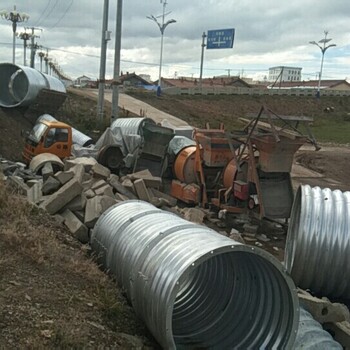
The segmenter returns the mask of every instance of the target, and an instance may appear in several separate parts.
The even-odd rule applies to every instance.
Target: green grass
[[[315,137],[318,142],[327,142],[343,144],[350,143],[350,121],[348,116],[342,116],[330,114],[326,116],[316,117],[315,116],[314,121],[312,128],[312,131]]]

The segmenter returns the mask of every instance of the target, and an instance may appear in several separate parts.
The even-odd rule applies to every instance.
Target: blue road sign
[[[206,44],[207,49],[219,49],[232,48],[234,39],[235,29],[233,28],[231,29],[209,30],[208,29],[207,38],[207,46]]]

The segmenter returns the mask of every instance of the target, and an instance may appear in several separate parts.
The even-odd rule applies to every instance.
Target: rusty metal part
[[[225,188],[229,188],[233,186],[233,183],[236,177],[238,169],[237,171],[236,159],[232,159],[226,166],[223,173],[223,184]]]
[[[174,172],[177,179],[187,184],[195,183],[197,182],[195,166],[195,155],[197,148],[196,146],[187,146],[179,152],[175,160],[174,165]]]
[[[327,188],[312,187],[307,185],[299,187],[293,206],[287,237],[286,248],[286,266],[297,285],[304,289],[309,289],[316,294],[336,298],[350,298],[350,253],[350,192],[333,191]]]
[[[287,349],[292,348],[298,324],[298,298],[292,280],[278,261],[265,251],[256,248],[243,245],[219,234],[209,228],[186,221],[173,214],[158,209],[148,203],[139,201],[126,201],[116,205],[105,212],[97,221],[91,237],[91,245],[103,267],[116,277],[119,285],[123,287],[136,312],[144,321],[161,346],[166,349],[184,348]]]
[[[44,167],[46,163],[51,163],[54,169],[55,167],[56,171],[61,170],[64,168],[64,164],[59,157],[53,154],[49,153],[42,153],[32,158],[31,162],[30,160],[29,168],[32,172],[36,174],[41,172],[42,168]]]
[[[21,66],[9,63],[0,63],[0,107],[12,108],[22,106],[27,106],[34,102],[34,101],[39,94],[41,90],[45,89],[65,93],[66,90],[62,82],[58,79],[49,75],[42,73],[35,69],[23,66]]]
[[[200,188],[197,184],[186,184],[176,180],[173,180],[171,186],[171,195],[176,198],[179,199],[184,202],[190,204],[196,204],[200,202],[200,197],[201,193]]]
[[[294,140],[281,136],[279,136],[279,140],[277,142],[272,135],[260,135],[258,136],[253,136],[252,141],[256,146],[259,152],[259,159],[258,164],[261,170],[268,172],[290,172],[292,167],[293,159],[295,152],[306,142],[306,138],[302,137],[295,138]]]

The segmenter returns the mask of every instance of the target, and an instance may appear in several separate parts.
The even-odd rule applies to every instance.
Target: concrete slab
[[[61,187],[61,183],[56,179],[53,176],[49,176],[44,183],[42,187],[42,191],[43,195],[49,195],[55,192]]]
[[[139,180],[135,180],[134,183],[133,182],[136,192],[136,193],[140,200],[143,200],[149,202],[151,198],[148,192],[147,188],[143,179],[137,179]]]
[[[84,166],[86,172],[88,173],[97,162],[96,159],[89,157],[79,157],[77,158],[65,160],[65,170],[68,170],[74,166],[78,164],[80,164]]]
[[[54,179],[55,178],[63,185],[67,183],[69,181],[74,177],[74,173],[69,171],[64,171],[66,172],[60,171],[54,175]]]
[[[61,214],[64,219],[64,223],[70,231],[74,237],[80,241],[80,242],[85,244],[89,242],[88,228],[68,209],[67,209]]]
[[[47,200],[43,202],[41,206],[52,215],[56,213],[60,210],[67,204],[75,197],[82,192],[82,187],[80,183],[74,178],[63,186],[56,192],[50,196]]]
[[[98,163],[96,163],[91,169],[93,177],[96,178],[100,178],[106,180],[110,177],[111,173],[111,172],[109,169]]]

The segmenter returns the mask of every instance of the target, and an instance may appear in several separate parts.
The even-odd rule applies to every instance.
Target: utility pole
[[[97,110],[98,116],[99,121],[102,127],[104,116],[104,96],[105,82],[106,60],[107,43],[110,39],[110,31],[108,31],[108,20],[109,4],[109,0],[104,0],[103,20],[102,27],[101,50],[100,66],[99,85],[98,106]]]
[[[24,28],[27,29],[31,29],[31,33],[30,37],[31,41],[31,51],[30,62],[30,66],[31,68],[35,68],[35,57],[36,51],[39,46],[36,44],[35,43],[35,38],[40,38],[40,36],[36,35],[35,34],[35,30],[39,30],[42,31],[42,29],[41,28],[31,27],[29,28]]]
[[[202,79],[203,71],[204,53],[204,49],[206,46],[205,42],[205,38],[207,37],[205,32],[203,32],[202,36],[201,53],[200,73],[199,84],[200,89],[202,89]]]
[[[23,40],[24,42],[24,48],[23,46],[24,52],[24,58],[23,63],[24,61],[24,66],[28,65],[26,63],[26,54],[27,42],[30,38],[30,34],[29,34],[26,32],[23,33],[23,32],[19,34],[19,38]]]
[[[114,66],[114,72],[112,89],[112,119],[118,118],[118,114],[119,108],[118,110],[119,98],[119,91],[120,69],[120,63],[121,43],[122,21],[122,10],[123,0],[118,0],[117,6],[116,27],[115,47]]]
[[[40,72],[43,72],[43,59],[45,55],[45,53],[41,51],[38,55],[40,59]]]
[[[46,48],[46,54],[44,58],[45,64],[45,74],[48,74],[48,65],[49,61],[48,54],[48,48]]]
[[[230,77],[230,75],[231,69],[226,69],[226,70],[228,73],[228,77]]]

